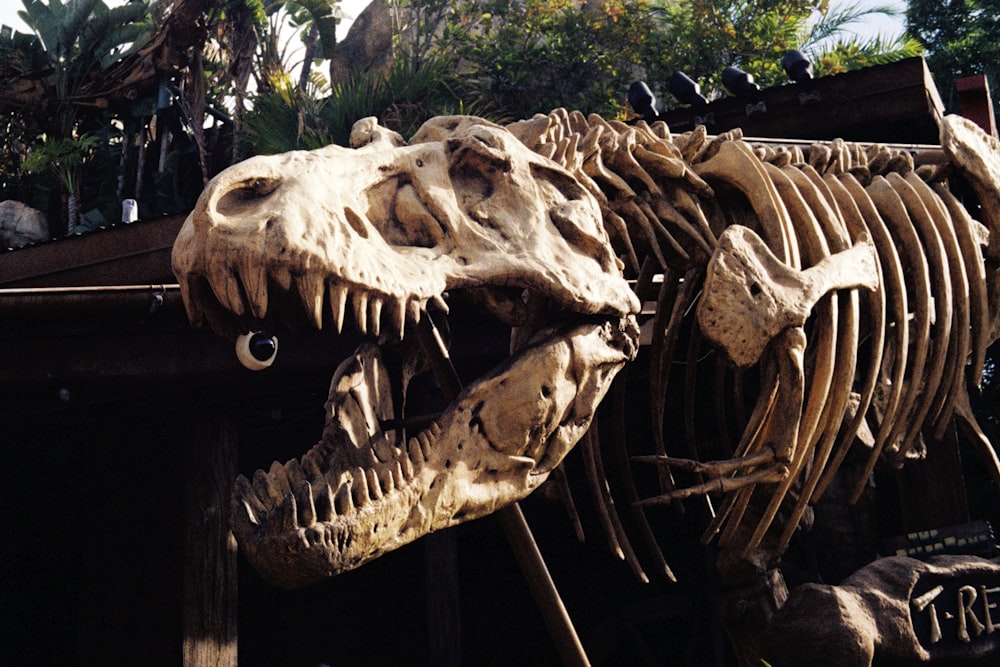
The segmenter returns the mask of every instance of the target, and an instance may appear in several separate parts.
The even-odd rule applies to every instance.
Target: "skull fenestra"
[[[440,118],[424,127],[408,144],[369,118],[356,124],[349,148],[331,146],[313,151],[251,158],[222,172],[208,184],[175,243],[173,261],[190,319],[228,335],[269,327],[271,321],[295,311],[316,327],[355,328],[367,339],[337,369],[331,382],[322,439],[300,458],[237,480],[233,499],[235,535],[250,561],[267,579],[284,586],[300,585],[353,568],[430,532],[490,513],[534,491],[585,432],[615,373],[636,354],[638,304],[611,249],[597,201],[563,167],[529,150],[504,128],[476,119]],[[408,342],[430,311],[446,309],[445,295],[465,294],[514,329],[511,358],[468,386],[437,416],[418,429],[385,428],[406,412],[407,385],[426,365],[426,348]],[[388,371],[381,344],[403,359]]]

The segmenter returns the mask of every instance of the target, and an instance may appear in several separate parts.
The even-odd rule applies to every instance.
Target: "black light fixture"
[[[644,81],[635,81],[630,85],[627,95],[627,99],[629,106],[647,122],[653,122],[659,118],[659,114],[656,108],[656,99],[652,92]]]
[[[801,51],[795,50],[789,50],[785,54],[782,60],[782,67],[788,78],[795,82],[807,81],[813,79],[813,71],[811,63]]]
[[[760,90],[759,85],[755,83],[752,75],[741,70],[733,66],[727,66],[722,73],[722,82],[726,89],[732,94],[738,97],[747,96]]]
[[[691,79],[681,71],[676,71],[672,76],[667,87],[671,93],[680,103],[700,108],[707,106],[708,102],[706,98],[701,94],[700,85]]]

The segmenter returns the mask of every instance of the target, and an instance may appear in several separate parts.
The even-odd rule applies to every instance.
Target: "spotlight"
[[[813,72],[812,65],[802,52],[795,50],[789,50],[785,54],[782,60],[782,67],[789,79],[796,82],[801,82],[813,79]]]
[[[694,106],[700,108],[707,106],[708,101],[701,93],[699,84],[695,82],[682,72],[676,71],[672,76],[668,85],[669,91],[677,100],[683,104]]]
[[[748,73],[744,72],[733,66],[727,66],[722,73],[722,82],[726,89],[735,96],[744,96],[749,95],[760,90],[759,85],[754,82],[753,76]]]
[[[656,109],[656,101],[655,97],[647,85],[644,81],[635,81],[630,85],[627,95],[627,100],[630,107],[646,121],[650,123],[658,119],[659,115]]]

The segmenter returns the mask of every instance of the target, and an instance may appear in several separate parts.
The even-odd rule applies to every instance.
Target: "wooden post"
[[[985,75],[976,75],[958,79],[956,83],[960,114],[979,125],[984,131],[992,136],[997,138],[997,130],[993,106],[988,81]]]
[[[183,667],[237,667],[237,564],[235,540],[230,531],[230,489],[236,476],[237,438],[234,426],[228,419],[216,416],[194,420],[185,455],[185,516],[183,634]]]
[[[454,528],[432,533],[424,537],[424,547],[427,582],[428,639],[428,664],[432,667],[458,667],[462,664],[461,655],[461,618],[460,587],[458,571],[458,546]]]

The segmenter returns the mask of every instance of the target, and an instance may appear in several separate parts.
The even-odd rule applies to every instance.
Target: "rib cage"
[[[715,482],[695,487],[694,492],[723,491],[723,504],[705,535],[748,553],[761,545],[783,503],[787,515],[768,544],[771,556],[781,555],[808,506],[819,499],[856,441],[867,447],[865,471],[855,482],[852,501],[856,501],[878,461],[894,467],[922,453],[924,426],[940,437],[957,415],[978,435],[984,453],[996,469],[996,457],[967,409],[966,382],[979,386],[987,347],[992,341],[983,248],[988,234],[948,189],[952,166],[940,149],[915,152],[834,141],[805,147],[744,142],[738,129],[710,139],[703,128],[673,137],[664,123],[631,125],[561,110],[507,127],[530,148],[561,163],[600,200],[606,228],[642,301],[653,303],[649,378],[654,457],[665,460],[664,418],[667,402],[667,371],[675,359],[686,360],[685,412],[690,415],[697,361],[704,352],[693,316],[708,264],[722,231],[732,223],[753,227],[782,261],[801,270],[869,235],[877,248],[881,288],[870,293],[853,290],[829,294],[819,302],[806,329],[805,390],[787,450],[776,452],[770,461],[780,463],[779,481],[763,473],[768,463],[762,436],[784,382],[773,354],[766,354],[759,365],[761,389],[732,459],[759,463],[720,475]],[[595,435],[583,440],[584,459],[613,546],[645,579],[606,489]],[[647,542],[656,544],[634,485],[625,490]],[[662,500],[691,495],[691,490],[675,489],[669,468],[660,467]],[[701,443],[689,418],[684,434],[690,458],[697,459]],[[754,523],[743,521],[751,501],[762,506]],[[653,548],[661,569],[672,577],[658,546]],[[681,332],[692,331],[686,350],[680,347]]]

